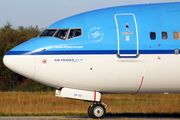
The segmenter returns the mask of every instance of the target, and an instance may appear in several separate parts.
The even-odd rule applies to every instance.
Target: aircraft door
[[[131,13],[126,13],[124,14],[117,14],[113,17],[115,17],[116,26],[117,30],[118,48],[118,57],[123,58],[133,58],[138,57],[139,53],[138,46],[138,32],[136,20],[135,15]]]

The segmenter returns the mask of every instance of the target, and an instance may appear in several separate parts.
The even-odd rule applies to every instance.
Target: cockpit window
[[[39,36],[40,37],[48,37],[53,36],[53,34],[58,30],[56,29],[47,29],[43,31]]]
[[[81,29],[71,29],[69,35],[70,38],[74,38],[82,35],[82,33]]]
[[[56,34],[54,37],[59,38],[65,40],[71,39],[82,35],[82,30],[80,28],[76,29],[71,29],[73,28],[69,29],[60,29]]]
[[[71,28],[69,29],[47,29],[42,32],[39,36],[40,37],[53,37],[58,38],[64,40],[72,39],[78,37],[82,35],[82,29],[78,28]]]
[[[59,38],[65,40],[67,39],[69,29],[60,30],[62,29],[60,29],[56,34],[54,37]]]

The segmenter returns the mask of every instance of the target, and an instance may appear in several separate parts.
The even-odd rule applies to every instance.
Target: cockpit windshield
[[[56,29],[47,29],[43,31],[39,36],[40,37],[48,37],[53,36],[53,34],[58,30]]]
[[[82,29],[80,28],[71,28],[69,29],[47,29],[42,32],[39,36],[40,37],[53,37],[58,38],[64,40],[66,40],[78,37],[82,35]]]

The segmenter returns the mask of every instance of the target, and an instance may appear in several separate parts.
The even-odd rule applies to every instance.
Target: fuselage
[[[133,5],[108,8],[92,11],[80,14],[58,21],[46,28],[44,32],[37,37],[30,40],[10,50],[4,57],[3,61],[6,66],[12,70],[22,75],[41,83],[57,88],[64,88],[62,87],[92,91],[97,91],[103,93],[124,93],[128,94],[157,93],[180,93],[180,77],[179,73],[180,65],[180,57],[179,53],[180,45],[180,22],[180,3],[174,3],[149,4],[141,5]]]

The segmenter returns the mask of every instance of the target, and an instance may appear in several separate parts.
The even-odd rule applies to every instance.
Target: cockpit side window
[[[54,35],[54,33],[58,30],[56,29],[47,29],[43,31],[39,36],[40,37],[49,37]]]
[[[65,29],[61,30],[61,28],[56,34],[54,37],[59,38],[65,40],[67,39],[69,33],[69,29]]]
[[[69,38],[74,38],[82,35],[82,30],[80,29],[71,29],[69,34]]]

